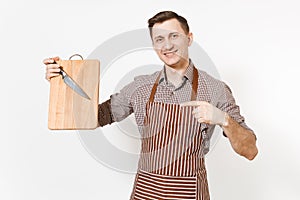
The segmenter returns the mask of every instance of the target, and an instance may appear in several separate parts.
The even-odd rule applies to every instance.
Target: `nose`
[[[174,45],[171,41],[172,40],[166,39],[164,45],[163,46],[163,50],[169,50],[173,49]]]

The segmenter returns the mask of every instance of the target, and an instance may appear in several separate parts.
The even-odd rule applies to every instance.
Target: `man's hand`
[[[56,57],[52,58],[47,58],[43,60],[43,62],[46,66],[46,70],[45,79],[49,81],[53,77],[58,76],[60,71],[58,63],[57,65],[56,62],[57,61],[61,60],[60,59],[59,57]]]
[[[209,103],[204,101],[188,101],[190,102],[185,102],[179,105],[182,106],[193,106],[197,107],[193,110],[193,113],[192,113],[197,120],[201,123],[213,124],[214,125],[219,125],[223,126],[228,124],[227,120],[226,113],[222,111],[216,107]]]
[[[227,113],[224,112],[212,105],[207,102],[201,101],[192,101],[179,104],[182,106],[195,106],[193,113],[194,117],[201,123],[216,124],[221,125],[225,134],[229,139],[231,145],[235,152],[242,156],[243,156],[249,160],[253,160],[258,153],[258,150],[256,146],[256,137],[253,132],[243,127],[233,119],[229,117]]]

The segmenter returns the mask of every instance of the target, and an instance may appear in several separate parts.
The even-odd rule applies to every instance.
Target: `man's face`
[[[152,31],[152,38],[153,46],[157,54],[162,61],[167,65],[173,68],[179,68],[186,67],[189,59],[188,52],[188,48],[192,42],[192,33],[186,34],[180,25],[180,23],[175,19],[171,19],[162,23],[158,23],[154,24]]]

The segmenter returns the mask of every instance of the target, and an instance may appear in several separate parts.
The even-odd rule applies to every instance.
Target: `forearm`
[[[110,99],[98,105],[98,123],[100,127],[105,126],[105,125],[113,123],[114,121],[112,117],[111,110],[111,101]]]
[[[256,137],[253,132],[243,127],[233,119],[229,116],[227,116],[227,118],[228,124],[223,126],[222,127],[225,134],[228,137],[232,147],[233,147],[234,151],[240,155],[250,160],[254,159],[258,152],[258,150],[256,146]]]

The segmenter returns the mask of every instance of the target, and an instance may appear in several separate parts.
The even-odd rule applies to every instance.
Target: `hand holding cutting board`
[[[59,130],[74,129],[93,129],[98,127],[98,107],[100,64],[98,60],[62,60],[58,57],[44,59],[43,63],[46,65],[46,74],[45,78],[50,82],[50,93],[49,110],[48,123],[49,129]]]
[[[47,58],[43,60],[43,62],[46,66],[46,77],[45,75],[46,80],[50,81],[51,78],[57,76],[61,75],[59,74],[60,70],[59,67],[60,67],[58,63],[57,65],[57,61],[61,60],[60,59],[59,57],[55,57],[53,58]]]

